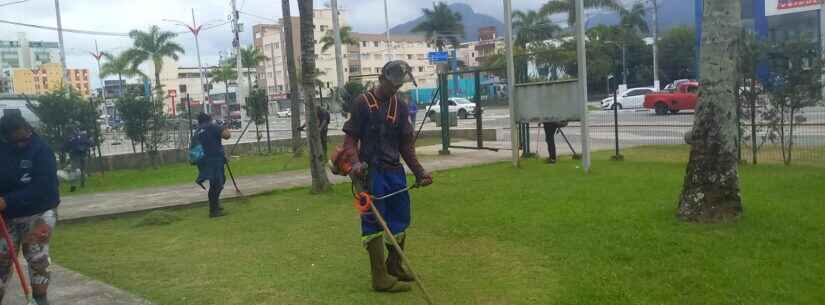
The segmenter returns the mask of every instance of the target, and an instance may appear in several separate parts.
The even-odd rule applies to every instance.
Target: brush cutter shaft
[[[409,186],[404,188],[388,194],[380,196],[370,196],[374,199],[372,200],[383,200],[391,197],[408,191],[415,187],[413,186]]]
[[[2,231],[3,239],[4,237],[7,247],[8,255],[12,261],[12,262],[17,273],[23,290],[29,304],[35,304],[32,300],[32,296],[29,284],[26,280],[21,268],[17,257],[17,253],[15,248],[11,237],[8,231],[7,226],[4,219],[2,215],[0,215],[0,231]]]
[[[421,290],[423,294],[425,299],[429,305],[433,305],[432,299],[430,295],[424,286],[421,280],[413,269],[408,259],[403,250],[400,246],[396,238],[392,233],[384,219],[381,215],[378,209],[373,205],[369,205],[375,217],[379,222],[383,229],[385,233],[389,238],[393,246],[400,256],[402,260],[409,270],[415,280],[416,284]]]

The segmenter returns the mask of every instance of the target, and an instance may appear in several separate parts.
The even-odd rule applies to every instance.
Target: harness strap
[[[389,110],[388,108],[386,119],[389,123],[395,124],[397,120],[398,105],[397,96],[393,96],[390,100]],[[379,106],[378,100],[372,92],[367,92],[365,95],[370,112],[374,113],[379,111],[380,107]]]

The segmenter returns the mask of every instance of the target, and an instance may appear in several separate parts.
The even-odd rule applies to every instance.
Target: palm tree
[[[299,96],[299,86],[300,86],[296,72],[296,65],[293,41],[293,31],[291,19],[290,4],[289,0],[281,0],[282,14],[282,18],[287,22],[283,22],[284,26],[284,37],[286,54],[288,82],[290,103],[290,108],[292,113],[291,122],[292,147],[293,157],[298,157],[301,153],[302,142],[301,133],[299,129],[301,125],[300,119],[301,115]]]
[[[302,80],[307,109],[306,118],[306,124],[308,132],[308,143],[310,154],[310,158],[312,182],[312,193],[319,193],[329,192],[332,188],[325,168],[326,158],[326,153],[322,151],[320,135],[320,130],[318,124],[318,111],[317,102],[314,96],[314,87],[315,73],[303,73]],[[302,64],[302,71],[316,71],[314,48],[315,43],[313,15],[314,15],[313,0],[298,0],[298,4],[300,19],[300,38],[303,55],[301,58]]]
[[[699,93],[699,99],[692,130],[685,136],[685,140],[691,147],[690,157],[678,206],[678,217],[686,221],[703,223],[728,221],[737,219],[743,211],[739,184],[738,170],[737,137],[738,130],[735,118],[737,110],[735,91],[730,89],[736,87],[738,47],[737,41],[740,37],[742,8],[740,1],[720,0],[705,0],[702,30],[703,34],[714,39],[702,39],[701,46],[700,74],[702,86]]]
[[[155,85],[158,95],[163,95],[160,79],[160,75],[163,65],[163,58],[171,58],[178,61],[180,55],[185,53],[184,49],[178,44],[171,40],[178,35],[168,31],[161,31],[158,26],[154,25],[147,31],[133,30],[128,33],[133,42],[133,47],[124,52],[123,56],[129,58],[133,68],[136,70],[138,66],[147,61],[151,61],[154,69]]]
[[[349,26],[344,26],[340,28],[340,33],[341,43],[344,45],[356,45],[360,42],[352,35],[352,28]],[[320,41],[322,45],[322,52],[326,52],[327,50],[335,45],[334,33],[332,30],[328,30],[325,35]]]
[[[637,33],[642,34],[646,34],[650,32],[649,26],[646,19],[646,9],[644,5],[640,3],[636,3],[630,10],[622,10],[620,13],[621,17],[620,24],[623,30]]]
[[[131,64],[130,59],[123,52],[119,55],[114,55],[107,53],[102,53],[106,61],[101,67],[100,76],[103,78],[110,76],[117,76],[119,83],[119,90],[121,96],[125,94],[124,90],[123,77],[133,77],[137,76],[146,77],[142,72],[138,70]]]
[[[514,42],[517,46],[525,47],[531,42],[542,41],[553,38],[562,29],[552,22],[547,15],[543,15],[533,10],[531,10],[526,12],[518,11],[513,12],[513,29],[518,32],[518,34]]]
[[[450,10],[446,3],[442,2],[434,3],[432,10],[426,8],[422,10],[425,20],[416,26],[410,31],[424,33],[428,40],[434,40],[436,47],[439,51],[443,50],[447,42],[456,47],[465,35],[464,27],[461,14]]]
[[[246,69],[246,73],[249,85],[252,86],[251,75],[251,69],[257,67],[263,61],[267,59],[260,49],[253,46],[248,46],[250,47],[240,48],[241,54],[242,67]],[[236,60],[234,56],[233,56],[226,60],[230,63],[234,63]]]
[[[227,62],[209,72],[210,82],[211,83],[223,82],[225,86],[225,98],[228,104],[229,81],[237,80],[237,73],[232,65]]]
[[[555,14],[562,13],[567,15],[567,22],[570,27],[574,26],[576,22],[575,11],[575,0],[551,0],[543,5],[540,9],[539,13],[548,16]],[[618,0],[584,0],[584,5],[585,9],[594,9],[605,8],[616,12],[620,12],[625,9]]]

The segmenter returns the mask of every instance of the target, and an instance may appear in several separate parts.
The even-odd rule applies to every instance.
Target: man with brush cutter
[[[57,218],[56,209],[60,202],[58,188],[57,165],[54,152],[42,138],[33,132],[32,128],[20,115],[5,115],[0,120],[0,188],[0,231],[6,241],[0,242],[0,303],[2,303],[6,285],[12,272],[10,267],[14,266],[29,304],[48,305],[47,294],[50,278],[50,274],[47,269],[50,263],[49,250],[49,243]],[[17,251],[21,249],[28,264],[28,274],[31,281],[26,281],[17,258]]]
[[[402,254],[391,243],[392,237],[384,235],[383,222],[398,243],[399,248],[403,249],[406,239],[406,230],[410,223],[410,198],[407,189],[406,174],[400,161],[402,157],[417,179],[414,186],[426,186],[432,184],[432,177],[423,168],[416,158],[414,128],[409,119],[409,108],[396,94],[406,81],[415,82],[411,73],[412,69],[406,62],[398,60],[387,63],[382,69],[377,87],[362,94],[355,100],[350,119],[345,123],[343,130],[346,134],[343,146],[337,149],[332,159],[333,173],[352,176],[354,189],[360,194],[367,192],[375,195],[375,202],[370,204],[382,215],[376,215],[364,209],[361,216],[362,240],[369,255],[371,267],[372,286],[374,290],[382,292],[401,292],[410,290],[410,282],[415,280],[411,270],[405,270],[402,264]],[[386,262],[384,256],[385,244],[389,251]]]

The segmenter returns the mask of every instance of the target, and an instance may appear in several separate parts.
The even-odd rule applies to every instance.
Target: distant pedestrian
[[[324,106],[318,107],[317,115],[319,131],[322,145],[323,153],[325,157],[327,153],[328,137],[328,129],[331,119],[331,115],[328,110],[326,105]],[[300,126],[298,130],[304,132],[306,125],[306,123]]]
[[[545,140],[548,147],[548,156],[547,163],[551,164],[555,164],[557,161],[557,152],[555,142],[555,135],[560,128],[567,126],[567,122],[545,122],[543,124],[545,135]]]
[[[216,124],[208,114],[202,113],[198,115],[198,126],[195,131],[194,136],[198,142],[202,145],[204,154],[202,159],[197,163],[199,174],[195,182],[203,188],[203,181],[209,181],[208,197],[209,203],[209,216],[212,218],[224,216],[226,214],[220,206],[220,195],[226,182],[225,171],[226,158],[222,140],[231,138],[231,134],[227,126]]]
[[[409,112],[411,123],[412,123],[414,127],[416,123],[417,111],[418,113],[417,102],[413,101],[410,95],[407,95],[407,100],[405,101],[409,103]]]
[[[8,230],[16,250],[21,249],[28,264],[28,273],[34,300],[37,304],[48,305],[47,292],[50,280],[48,268],[50,264],[49,243],[57,218],[56,209],[60,203],[58,187],[57,162],[53,151],[40,136],[35,133],[23,117],[16,115],[7,115],[0,119],[0,170],[0,212],[8,226]],[[0,243],[0,303],[2,303],[6,284],[12,274],[10,256],[18,253],[9,253],[6,243]]]
[[[87,160],[92,143],[85,131],[79,131],[75,130],[64,145],[64,151],[69,155],[70,161],[70,168],[73,173],[79,172],[80,174],[78,179],[70,179],[70,192],[74,192],[76,190],[78,181],[79,179],[80,187],[85,187]]]

